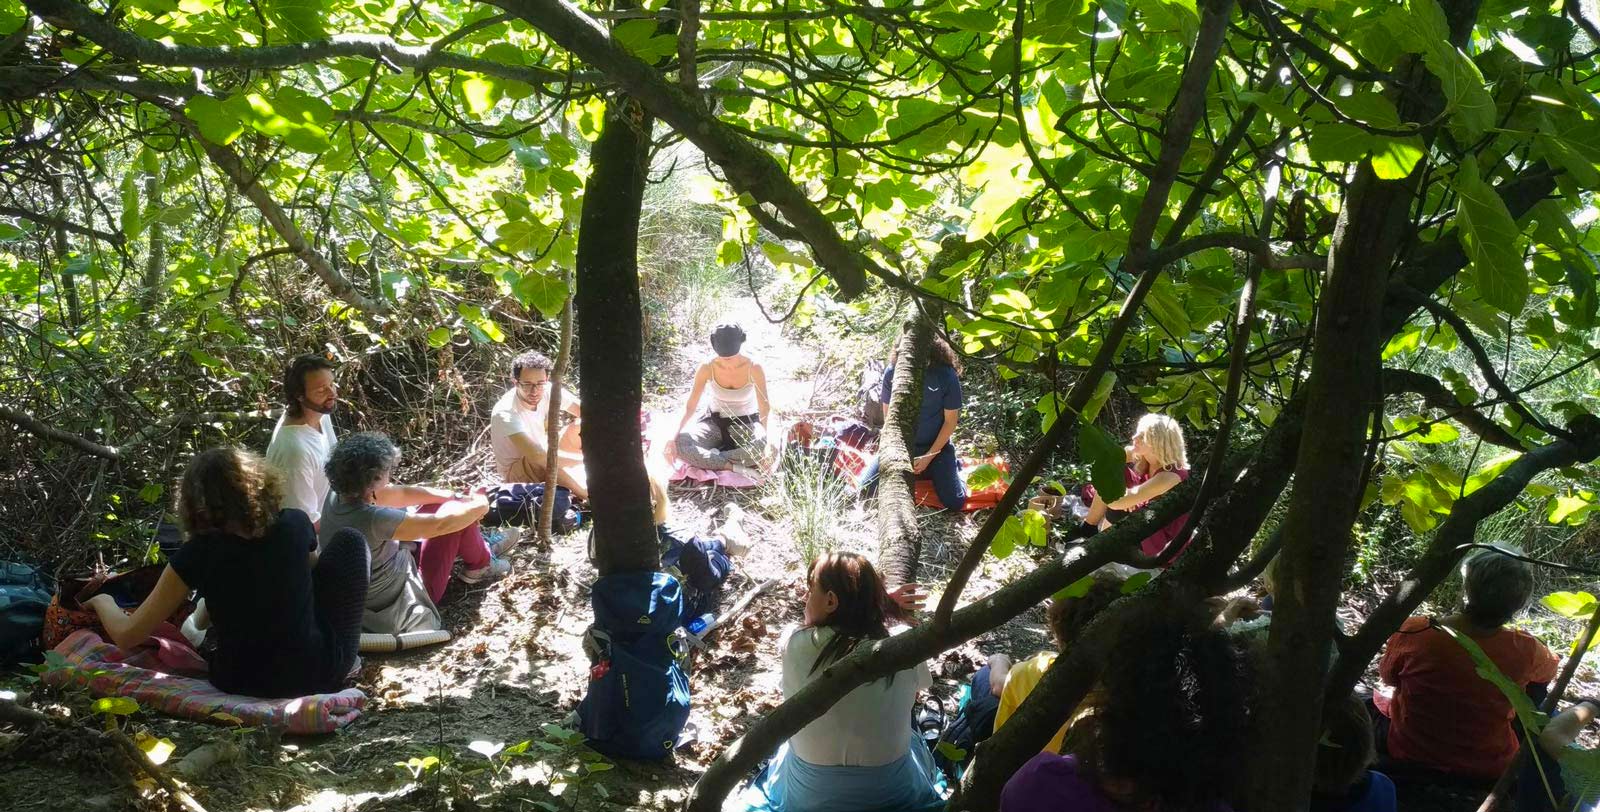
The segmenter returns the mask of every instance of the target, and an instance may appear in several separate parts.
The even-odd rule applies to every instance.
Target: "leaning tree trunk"
[[[891,396],[880,442],[877,502],[881,543],[878,566],[889,586],[894,587],[916,581],[921,542],[914,501],[915,476],[911,466],[915,427],[921,404],[923,374],[932,338],[932,327],[919,311],[904,323],[897,345]]]
[[[584,407],[582,436],[594,524],[593,560],[600,574],[658,569],[659,554],[653,522],[639,423],[642,399],[642,315],[638,282],[637,247],[652,119],[635,103],[625,97],[607,104],[603,132],[589,153],[592,169],[584,193],[578,242],[575,305],[578,336],[581,397]]]

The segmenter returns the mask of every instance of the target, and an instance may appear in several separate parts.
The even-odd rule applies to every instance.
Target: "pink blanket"
[[[122,661],[118,648],[101,640],[95,632],[85,629],[73,633],[54,649],[72,666],[45,671],[43,681],[54,686],[73,685],[87,688],[95,697],[122,696],[136,700],[142,707],[178,717],[207,721],[230,717],[245,726],[277,727],[293,734],[331,733],[357,719],[366,702],[365,694],[355,689],[288,699],[264,699],[223,693],[204,680],[136,666]]]

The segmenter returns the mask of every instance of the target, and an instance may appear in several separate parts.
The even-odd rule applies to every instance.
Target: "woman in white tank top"
[[[763,460],[770,409],[762,367],[740,352],[746,336],[738,324],[719,324],[709,337],[717,356],[699,367],[674,440],[665,448],[669,458],[675,454],[691,465],[708,470],[758,468]],[[703,395],[707,396],[706,408],[699,419],[690,424]]]

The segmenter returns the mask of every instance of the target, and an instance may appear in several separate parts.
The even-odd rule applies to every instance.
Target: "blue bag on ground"
[[[693,619],[707,613],[714,613],[718,610],[723,586],[732,569],[732,563],[721,540],[696,535],[684,527],[664,523],[656,528],[661,546],[661,568],[670,574],[681,575],[683,593],[683,618],[685,625]]]
[[[536,525],[538,514],[544,495],[545,483],[504,483],[489,490],[486,496],[490,508],[480,521],[483,527],[511,526],[532,527]],[[580,520],[571,503],[571,492],[566,487],[556,486],[552,532],[564,533],[576,528]]]
[[[663,572],[633,572],[607,576],[597,580],[590,595],[595,618],[583,641],[592,663],[588,692],[578,707],[579,729],[594,750],[612,757],[656,761],[671,754],[690,713],[690,690],[681,664],[686,651],[681,630],[683,599],[679,581]]]
[[[47,579],[34,567],[22,563],[0,562],[0,667],[8,667],[18,662],[36,660],[46,612],[53,594]]]

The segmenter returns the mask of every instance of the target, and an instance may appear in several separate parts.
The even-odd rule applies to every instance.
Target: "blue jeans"
[[[958,512],[964,509],[967,498],[967,491],[961,478],[959,461],[952,443],[947,443],[917,478],[921,480],[931,480],[941,503],[946,509]],[[868,464],[863,474],[862,493],[875,493],[879,471],[879,460],[875,457]],[[927,452],[928,446],[914,446],[913,457]]]

